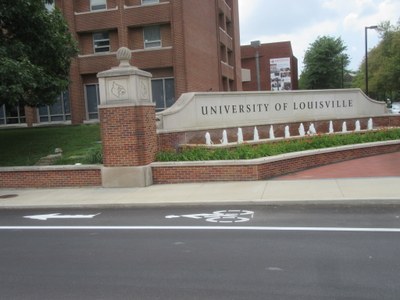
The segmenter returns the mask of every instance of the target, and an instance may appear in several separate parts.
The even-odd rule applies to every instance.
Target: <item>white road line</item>
[[[131,231],[140,230],[202,230],[206,231],[217,230],[224,231],[222,230],[235,231],[280,231],[327,232],[357,232],[400,233],[400,228],[375,228],[329,227],[273,227],[251,226],[0,226],[0,231],[11,230],[133,230]]]

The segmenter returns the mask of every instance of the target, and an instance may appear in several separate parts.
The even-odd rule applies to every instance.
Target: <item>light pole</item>
[[[365,27],[365,81],[366,91],[366,95],[369,96],[368,81],[368,51],[367,34],[367,30],[370,29],[376,29],[379,27],[375,25],[371,26],[369,26]]]
[[[261,90],[260,77],[260,69],[259,54],[259,50],[258,50],[261,44],[260,45],[260,41],[252,41],[250,46],[256,49],[256,66],[257,90],[259,91]]]
[[[343,90],[344,86],[344,57],[345,56],[341,55],[341,87]]]

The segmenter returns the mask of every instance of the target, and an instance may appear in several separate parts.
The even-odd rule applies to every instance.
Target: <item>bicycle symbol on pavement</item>
[[[215,211],[212,213],[189,214],[181,215],[168,215],[164,217],[167,219],[185,218],[201,220],[202,219],[208,222],[219,223],[236,223],[247,222],[254,217],[254,211],[244,210],[236,210],[230,209],[232,210],[225,210]]]

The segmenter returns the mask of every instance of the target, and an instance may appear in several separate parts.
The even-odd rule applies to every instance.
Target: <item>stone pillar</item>
[[[155,112],[155,105],[152,101],[151,84],[151,74],[130,65],[131,52],[128,48],[122,47],[117,52],[117,58],[120,62],[119,66],[103,72],[98,73],[100,94],[100,104],[99,108],[103,153],[102,183],[104,187],[144,187],[152,184],[152,174],[150,164],[154,161],[157,148],[157,142]]]

